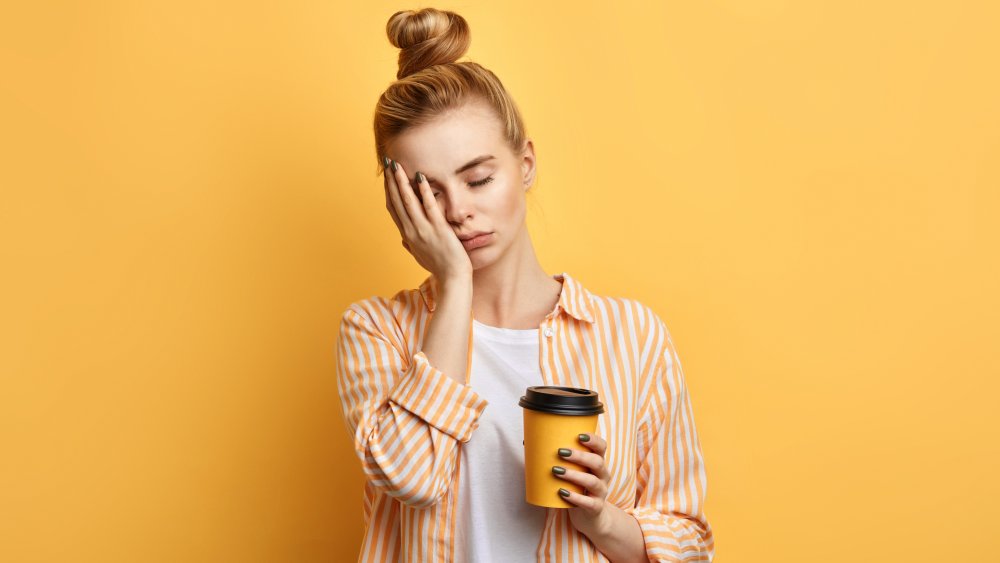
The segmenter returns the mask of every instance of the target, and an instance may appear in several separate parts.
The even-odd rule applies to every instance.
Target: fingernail
[[[388,158],[389,157],[383,156],[382,159],[383,164],[384,168],[388,168],[390,166],[390,162]]]
[[[567,490],[563,488],[559,488],[559,494],[564,498],[569,496],[570,492]]]
[[[391,161],[391,166],[393,171],[397,171],[398,167],[396,161],[392,160],[394,161]]]
[[[588,442],[590,439],[589,435],[585,434],[580,434],[579,436],[579,440],[583,442]]]
[[[562,475],[566,473],[566,469],[560,466],[553,466],[552,469],[553,473],[557,474],[558,475]]]
[[[571,455],[571,450],[564,448],[560,448],[558,451],[558,455],[562,456],[563,457],[567,457]]]
[[[417,184],[422,183],[423,179],[423,177],[421,173],[420,172],[416,172],[415,177]]]

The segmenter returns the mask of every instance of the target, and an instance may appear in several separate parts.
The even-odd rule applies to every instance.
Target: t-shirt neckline
[[[483,323],[473,318],[473,322],[474,328],[473,332],[474,336],[486,337],[495,340],[512,341],[516,342],[527,341],[536,341],[539,330],[538,328],[530,329],[515,329],[491,326]]]

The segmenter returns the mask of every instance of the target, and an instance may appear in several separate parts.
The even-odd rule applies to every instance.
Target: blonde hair
[[[468,23],[457,13],[430,8],[395,12],[387,21],[386,30],[390,43],[400,49],[396,79],[380,96],[374,111],[374,131],[378,171],[382,170],[381,156],[385,154],[387,143],[408,128],[425,123],[450,110],[458,108],[471,101],[485,102],[499,118],[507,144],[516,155],[525,147],[527,135],[520,112],[497,76],[486,68],[472,61],[458,61],[468,50],[471,39]]]

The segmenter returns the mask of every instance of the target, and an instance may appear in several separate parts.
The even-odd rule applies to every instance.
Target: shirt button
[[[551,337],[553,333],[553,331],[551,327],[546,327],[544,331],[544,335],[547,337]]]

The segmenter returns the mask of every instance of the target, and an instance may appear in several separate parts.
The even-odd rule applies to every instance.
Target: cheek
[[[515,186],[505,186],[503,190],[498,190],[494,209],[499,213],[497,218],[507,222],[518,221],[525,215],[525,199],[523,193],[519,192]]]

